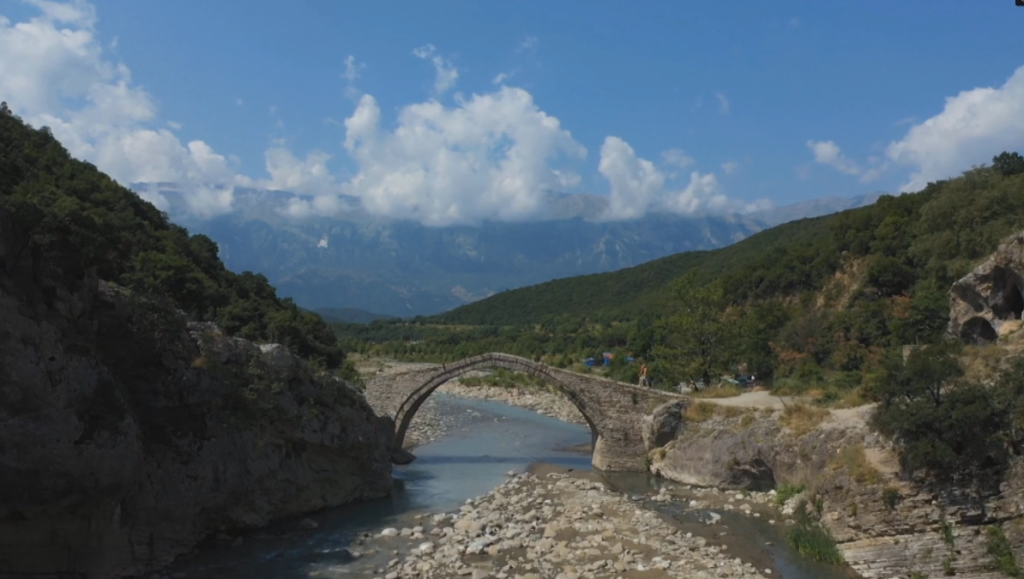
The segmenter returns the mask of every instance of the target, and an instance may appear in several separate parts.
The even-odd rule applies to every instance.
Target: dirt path
[[[696,397],[693,399],[725,406],[759,408],[783,409],[786,404],[802,401],[800,397],[785,396],[781,397],[773,395],[767,391],[756,391],[754,392],[747,392],[736,396],[724,398],[704,398]]]

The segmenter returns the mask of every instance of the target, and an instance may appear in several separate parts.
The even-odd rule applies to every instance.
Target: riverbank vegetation
[[[806,503],[802,500],[795,511],[795,522],[788,532],[788,539],[792,547],[805,557],[812,560],[837,565],[843,564],[845,561],[831,533],[825,528],[808,512]]]

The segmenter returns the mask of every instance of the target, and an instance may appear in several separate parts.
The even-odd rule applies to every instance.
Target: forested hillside
[[[185,229],[170,223],[163,213],[86,162],[74,160],[46,128],[32,129],[3,104],[0,108],[0,214],[5,214],[2,232],[9,247],[34,250],[32,275],[37,279],[80,279],[94,269],[99,278],[125,287],[142,296],[171,303],[193,319],[216,322],[232,335],[260,342],[279,342],[324,369],[341,369],[350,377],[354,377],[330,328],[317,315],[299,310],[290,300],[279,298],[264,276],[248,272],[237,274],[226,269],[218,256],[217,245],[204,235],[190,235]],[[47,301],[51,296],[26,294],[26,299]]]
[[[655,346],[665,338],[666,321],[693,297],[681,293],[676,280],[690,272],[694,286],[721,285],[724,323],[737,331],[732,365],[766,376],[801,376],[813,379],[876,368],[887,351],[905,344],[934,342],[948,323],[948,288],[1008,235],[1024,227],[1024,158],[1015,153],[1002,153],[989,166],[975,168],[954,179],[929,184],[923,191],[899,196],[882,196],[875,205],[781,225],[719,250],[682,253],[621,271],[559,280],[503,293],[434,317],[404,321],[379,321],[366,326],[340,325],[335,330],[355,348],[411,358],[445,360],[489,350],[507,351],[565,365],[608,351],[627,354],[658,364]],[[635,370],[622,369],[622,376],[635,375]]]

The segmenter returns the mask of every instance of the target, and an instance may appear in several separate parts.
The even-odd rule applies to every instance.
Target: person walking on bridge
[[[645,363],[643,363],[640,368],[639,381],[638,385],[643,387],[649,385],[649,381],[647,373],[647,367]]]

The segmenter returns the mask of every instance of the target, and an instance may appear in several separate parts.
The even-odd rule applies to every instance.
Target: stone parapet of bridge
[[[637,386],[599,377],[556,368],[520,357],[499,353],[489,353],[446,364],[394,374],[374,376],[367,381],[366,392],[368,400],[379,414],[391,416],[395,420],[397,446],[401,447],[410,424],[419,408],[435,390],[446,382],[472,371],[501,368],[538,377],[555,387],[577,407],[591,429],[593,444],[592,464],[596,468],[607,471],[642,471],[647,469],[646,451],[642,435],[643,418],[660,405],[686,398],[677,394]]]

